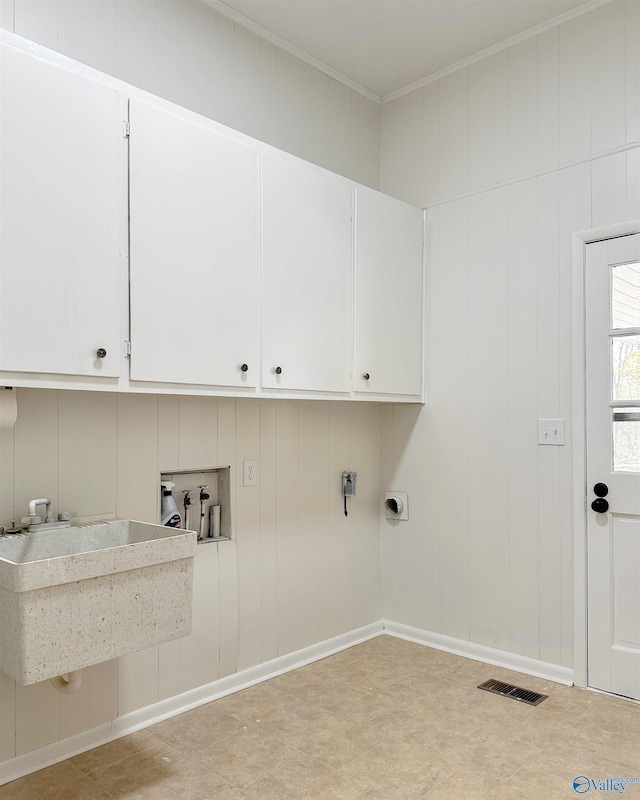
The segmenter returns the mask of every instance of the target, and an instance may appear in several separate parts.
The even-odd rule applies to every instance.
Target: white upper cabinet
[[[423,351],[422,347],[423,325],[423,212],[419,209],[364,187],[358,187],[356,195],[355,298],[354,391],[381,394],[420,396],[422,391]]]
[[[1,48],[0,89],[0,161],[0,371],[115,378],[120,375],[122,342],[120,309],[121,275],[120,248],[121,214],[127,201],[122,179],[126,172],[120,93],[115,89],[3,44]]]
[[[264,153],[262,161],[262,385],[266,388],[328,392],[350,392],[351,311],[352,183],[315,166],[289,162]]]
[[[234,387],[256,387],[258,379],[259,181],[257,149],[222,136],[204,121],[193,121],[193,115],[178,116],[134,99],[130,103],[130,242],[131,374],[133,380]]]

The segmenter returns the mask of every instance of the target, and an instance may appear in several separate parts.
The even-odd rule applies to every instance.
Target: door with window
[[[640,700],[640,235],[631,235],[587,245],[586,272],[586,409],[587,431],[587,536],[588,558],[588,682],[591,687]]]

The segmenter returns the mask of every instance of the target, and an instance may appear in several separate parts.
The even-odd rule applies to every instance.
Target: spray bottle
[[[172,491],[176,484],[168,480],[161,483],[162,494],[161,507],[161,524],[165,526],[176,528],[182,528],[182,518],[178,511],[176,502],[172,495]]]

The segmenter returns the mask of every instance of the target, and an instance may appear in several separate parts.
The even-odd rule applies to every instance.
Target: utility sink
[[[76,524],[61,530],[42,531],[0,538],[0,669],[23,685],[31,684],[188,635],[191,631],[193,567],[197,538],[195,533],[131,520]]]

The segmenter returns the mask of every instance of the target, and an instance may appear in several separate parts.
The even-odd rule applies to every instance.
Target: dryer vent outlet
[[[408,509],[408,497],[406,492],[385,492],[384,510],[386,519],[409,520]]]

